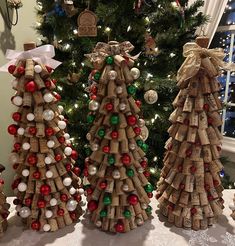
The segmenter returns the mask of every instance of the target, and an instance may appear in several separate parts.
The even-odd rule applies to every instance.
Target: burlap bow
[[[186,43],[183,48],[183,56],[187,58],[186,59],[179,70],[177,76],[177,81],[183,81],[187,80],[191,78],[197,74],[201,66],[202,57],[209,57],[213,63],[213,64],[218,71],[221,69],[230,70],[235,70],[235,64],[231,63],[227,63],[223,61],[224,57],[225,57],[224,50],[221,48],[209,49],[200,47],[200,46],[195,43],[191,42],[192,43]]]
[[[128,41],[127,41],[120,43],[113,41],[112,41],[108,43],[98,42],[96,46],[91,54],[85,54],[85,58],[86,57],[92,62],[104,62],[104,61],[107,56],[116,55],[118,54],[132,59],[135,60],[139,57],[140,54],[139,54],[135,56],[130,56],[129,53],[130,52],[134,49],[134,46]]]

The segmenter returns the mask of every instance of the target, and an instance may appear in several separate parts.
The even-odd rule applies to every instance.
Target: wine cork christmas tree
[[[222,213],[223,205],[222,193],[223,189],[220,178],[220,172],[223,168],[220,159],[221,144],[222,136],[218,128],[222,124],[219,112],[222,108],[219,98],[220,85],[216,78],[219,73],[219,67],[223,65],[222,59],[223,55],[223,51],[219,50],[207,50],[208,38],[198,38],[197,43],[189,43],[184,46],[184,54],[187,58],[178,72],[178,85],[180,90],[173,103],[175,109],[170,118],[172,124],[168,131],[170,136],[169,140],[166,143],[166,151],[164,159],[164,165],[158,185],[157,196],[159,203],[160,211],[167,217],[169,222],[179,227],[196,230],[205,229],[215,223],[217,216]]]
[[[147,160],[145,156],[148,147],[141,138],[141,128],[145,124],[143,119],[139,116],[140,110],[140,102],[134,100],[133,96],[136,89],[132,84],[140,75],[140,71],[133,67],[135,58],[130,57],[129,53],[134,47],[129,42],[119,43],[112,41],[107,44],[103,43],[98,43],[93,53],[86,56],[93,62],[94,68],[90,75],[90,80],[94,81],[90,88],[91,100],[88,107],[91,111],[88,116],[88,121],[93,124],[86,138],[90,141],[91,155],[86,159],[84,175],[88,177],[89,184],[86,185],[86,191],[88,202],[88,209],[91,213],[91,221],[98,227],[105,231],[116,232],[127,232],[143,224],[149,217],[151,213],[151,208],[149,205],[152,194],[153,187],[148,181]]]
[[[4,180],[0,178],[0,237],[2,237],[4,232],[6,231],[7,227],[7,218],[9,214],[9,212],[8,210],[10,206],[6,201],[6,197],[3,191],[4,185]],[[4,166],[0,164],[0,176],[1,178],[1,174],[5,169],[5,167]]]
[[[14,201],[18,214],[29,227],[34,230],[47,231],[55,231],[66,226],[77,220],[81,213],[81,208],[79,204],[81,197],[82,189],[80,188],[81,180],[78,176],[80,169],[74,165],[78,154],[72,149],[69,135],[66,131],[66,120],[62,114],[63,108],[57,104],[60,99],[60,95],[53,91],[55,88],[55,81],[50,78],[51,68],[45,64],[41,63],[40,60],[48,60],[46,55],[40,54],[40,59],[35,57],[35,43],[28,43],[23,46],[25,46],[25,51],[15,65],[10,65],[8,71],[16,78],[13,82],[13,88],[16,92],[10,101],[19,109],[11,116],[16,123],[8,126],[8,132],[14,136],[14,142],[13,149],[10,159],[16,174],[12,187],[17,197]],[[45,50],[52,49],[52,46],[46,46]]]

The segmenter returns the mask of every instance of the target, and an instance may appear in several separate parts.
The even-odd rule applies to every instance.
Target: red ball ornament
[[[71,171],[72,167],[73,166],[69,163],[68,162],[65,166],[67,171],[69,171],[67,172]]]
[[[106,189],[107,185],[108,184],[104,181],[103,181],[99,183],[99,188],[102,190]]]
[[[18,162],[17,164],[16,162],[13,166],[13,169],[16,170],[19,166]]]
[[[58,209],[57,214],[59,216],[64,216],[64,209]]]
[[[25,85],[25,90],[28,92],[34,93],[37,89],[37,85],[36,84],[34,81],[29,81],[31,82],[27,82]]]
[[[52,84],[51,85],[51,81],[48,80],[44,82],[47,89],[50,89]]]
[[[141,163],[141,165],[144,169],[147,168],[148,164],[147,161],[141,161],[140,165]]]
[[[142,103],[140,100],[136,100],[135,102],[138,108],[139,107],[140,108],[142,104]]]
[[[140,135],[141,133],[141,128],[137,127],[136,128],[135,126],[134,131],[136,135]]]
[[[73,169],[73,173],[78,176],[80,176],[81,172],[81,169],[78,167],[74,167]]]
[[[191,166],[190,170],[193,175],[196,171],[197,170],[196,166]]]
[[[37,131],[36,127],[29,127],[28,132],[28,133],[32,135],[36,135]]]
[[[21,181],[21,179],[18,179],[14,180],[11,186],[13,190],[18,187],[18,186]]]
[[[203,108],[205,111],[209,111],[210,106],[208,105],[210,104],[204,104]]]
[[[130,165],[131,163],[131,158],[128,154],[124,154],[121,158],[122,163],[125,165]]]
[[[76,213],[74,212],[70,212],[70,217],[74,222],[77,218]]]
[[[88,168],[85,168],[83,171],[83,175],[86,177],[90,176],[89,175],[88,170]]]
[[[95,95],[97,94],[97,87],[95,86],[91,86],[90,92]]]
[[[51,191],[51,187],[48,185],[45,184],[41,186],[40,189],[40,193],[44,196],[45,196],[49,195]]]
[[[92,200],[88,202],[88,210],[91,212],[95,211],[98,207],[98,205],[97,201],[93,200]]]
[[[32,203],[32,199],[30,198],[26,198],[24,202],[27,207],[30,207]]]
[[[14,124],[13,124],[9,126],[8,127],[8,133],[12,135],[16,135],[17,134],[18,126]]]
[[[39,200],[37,203],[37,207],[40,208],[45,208],[46,206],[46,201],[44,200]]]
[[[35,171],[33,174],[33,178],[36,179],[40,179],[41,175],[42,174],[38,171]]]
[[[144,171],[143,173],[146,178],[149,178],[151,175],[149,171]]]
[[[39,231],[40,229],[40,222],[38,221],[33,221],[31,224],[32,231],[33,230]]]
[[[18,150],[19,152],[21,148],[21,144],[19,143],[15,143],[14,146],[14,150],[18,152]]]
[[[191,214],[193,215],[197,213],[197,209],[195,208],[191,208]]]
[[[209,184],[205,184],[205,190],[208,191],[210,190],[210,185]]]
[[[52,69],[51,67],[46,65],[47,66],[45,66],[48,72],[51,73],[53,71],[53,67]]]
[[[27,159],[28,164],[33,165],[31,166],[35,166],[36,165],[38,160],[36,155],[34,154],[30,154]]]
[[[128,196],[128,203],[131,205],[136,205],[138,202],[139,201],[137,196],[138,195],[132,194]]]
[[[150,192],[146,194],[149,196],[147,197],[152,198],[153,197],[153,193],[151,192]]]
[[[56,79],[53,79],[51,80],[54,85],[58,82],[57,81]]]
[[[125,229],[124,226],[124,224],[119,222],[119,224],[118,222],[115,226],[115,231],[119,233],[123,233]]]
[[[0,185],[3,185],[4,184],[4,180],[0,178]]]
[[[21,119],[21,113],[17,112],[15,112],[14,114],[13,112],[12,118],[14,121],[19,122]]]
[[[54,93],[54,97],[58,100],[56,101],[60,101],[61,99],[61,98],[60,94],[56,93]]]
[[[208,201],[213,201],[214,199],[212,195],[208,195],[207,199],[208,197]]]
[[[16,68],[16,66],[14,65],[10,65],[8,68],[8,72],[11,74],[13,74]]]
[[[78,158],[78,152],[76,150],[72,150],[72,152],[70,156],[73,160],[79,159]]]
[[[112,131],[111,134],[111,138],[113,139],[117,139],[119,135],[117,131]]]
[[[127,117],[127,121],[128,125],[133,126],[137,123],[137,120],[135,116],[134,115],[130,115],[128,116]]]
[[[86,191],[87,195],[91,195],[93,193],[93,189],[91,188],[87,188]]]
[[[65,141],[65,137],[62,136],[58,138],[58,140],[62,145]]]
[[[217,180],[213,180],[213,183],[215,187],[220,185],[220,182]]]
[[[112,103],[108,103],[105,105],[105,109],[108,111],[112,111],[114,107]]]
[[[49,136],[53,136],[55,133],[53,129],[54,128],[49,127],[45,129],[45,133],[49,138]]]
[[[186,152],[186,156],[189,157],[192,155],[192,149],[187,149]]]
[[[92,100],[96,100],[97,98],[97,96],[95,95],[91,95],[90,98]]]
[[[74,194],[74,199],[78,202],[79,202],[83,199],[82,198],[80,194],[76,194],[75,196]]]
[[[21,75],[23,75],[25,72],[25,68],[22,66],[21,66],[17,68],[17,73]]]
[[[208,124],[211,125],[213,124],[213,119],[211,117],[208,117],[207,121],[208,119]]]
[[[60,199],[61,201],[66,202],[67,202],[68,198],[69,197],[65,194],[61,194]]]
[[[62,160],[63,156],[62,158],[62,155],[58,154],[55,155],[55,160],[58,162]]]
[[[102,150],[103,150],[104,153],[109,153],[110,151],[110,147],[108,146],[104,146]]]

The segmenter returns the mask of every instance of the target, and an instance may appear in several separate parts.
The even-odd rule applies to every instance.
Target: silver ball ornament
[[[115,179],[120,179],[121,176],[119,171],[120,170],[116,169],[112,172],[112,177]]]
[[[47,232],[51,230],[51,226],[48,224],[44,224],[43,227],[43,231]]]
[[[138,79],[140,76],[140,70],[139,69],[134,67],[134,68],[131,69],[130,72],[134,80]]]
[[[91,145],[91,150],[93,151],[97,151],[99,147],[99,145],[95,143]]]
[[[66,207],[68,210],[69,211],[73,211],[77,208],[78,202],[72,199],[71,199],[67,202]]]
[[[53,120],[55,115],[53,111],[49,109],[47,109],[43,111],[43,116],[44,120],[49,121]]]
[[[150,90],[146,92],[145,91],[144,98],[146,102],[146,103],[151,104],[152,104],[156,103],[158,99],[158,95],[156,91],[152,90]]]
[[[122,94],[123,92],[123,88],[120,86],[119,85],[116,89],[116,93],[118,94]]]
[[[89,175],[93,176],[94,175],[97,173],[97,167],[93,165],[89,165],[88,170]]]
[[[110,80],[115,80],[117,76],[117,72],[115,70],[111,70],[108,74]]]
[[[19,214],[21,218],[26,218],[30,216],[31,214],[31,210],[27,207],[22,207],[21,209],[20,207]]]
[[[92,99],[89,103],[89,110],[94,111],[95,111],[99,109],[99,103],[97,101],[93,100]]]

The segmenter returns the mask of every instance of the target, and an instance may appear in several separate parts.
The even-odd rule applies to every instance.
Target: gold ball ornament
[[[151,104],[152,104],[156,103],[158,99],[158,95],[156,91],[154,90],[148,90],[146,93],[145,91],[144,98],[146,102],[146,103]]]

